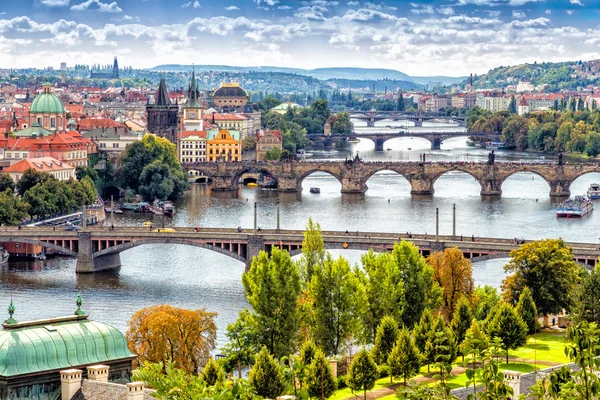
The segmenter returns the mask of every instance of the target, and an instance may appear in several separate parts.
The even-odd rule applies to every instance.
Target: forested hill
[[[545,91],[554,92],[562,89],[575,90],[579,87],[585,87],[590,84],[597,85],[600,83],[600,60],[594,60],[590,61],[581,61],[552,63],[546,62],[542,63],[524,64],[513,66],[501,66],[491,70],[485,74],[473,77],[473,83],[475,88],[499,88],[518,84],[519,81],[524,80],[530,82],[535,85],[548,85]],[[464,83],[468,83],[468,79]]]

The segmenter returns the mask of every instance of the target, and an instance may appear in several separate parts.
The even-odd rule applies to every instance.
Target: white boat
[[[360,143],[360,140],[356,138],[351,138],[346,141],[349,143]]]
[[[7,250],[6,250],[2,247],[0,247],[0,265],[6,264],[7,263],[9,258],[9,254]]]
[[[562,218],[580,218],[589,213],[593,210],[593,203],[590,198],[584,195],[585,196],[577,196],[573,199],[568,199],[560,203],[557,209],[556,213],[557,217]]]
[[[600,199],[600,184],[595,183],[591,183],[589,187],[587,192],[587,196],[592,199]]]

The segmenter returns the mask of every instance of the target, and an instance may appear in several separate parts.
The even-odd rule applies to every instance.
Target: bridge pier
[[[213,176],[211,190],[214,191],[233,191],[238,190],[238,183],[233,181],[233,177],[228,175]]]
[[[417,119],[419,120],[414,121],[414,126],[417,127],[422,127],[423,125],[423,120],[421,119]]]
[[[411,195],[433,195],[434,193],[433,181],[429,179],[412,179],[408,182],[411,184]]]
[[[301,185],[295,176],[286,174],[282,176],[278,177],[277,191],[282,192],[297,192],[302,190]]]
[[[485,196],[499,196],[502,194],[501,185],[501,180],[496,178],[489,178],[480,182],[481,188],[480,195]]]
[[[570,187],[573,181],[561,179],[563,180],[559,180],[551,181],[550,184],[551,187],[550,196],[559,198],[562,197],[567,197],[571,196]]]
[[[366,192],[368,188],[365,181],[358,178],[351,178],[343,177],[341,181],[342,188],[341,189],[341,193],[362,193]]]
[[[375,151],[378,152],[382,152],[384,151],[384,147],[385,139],[383,138],[375,138]]]
[[[264,236],[254,235],[248,237],[248,242],[246,256],[246,266],[245,270],[247,273],[250,269],[253,259],[259,255],[260,251],[265,251]]]
[[[94,250],[90,232],[78,232],[79,242],[76,267],[76,273],[92,273],[102,271],[115,269],[121,266],[120,254],[118,253],[108,254],[97,257],[93,257]]]
[[[374,127],[375,125],[375,121],[374,119],[370,119],[368,120],[367,121],[367,127]]]
[[[431,140],[430,138],[431,144],[431,150],[440,150],[441,148],[441,142],[442,142],[441,138],[432,138]]]

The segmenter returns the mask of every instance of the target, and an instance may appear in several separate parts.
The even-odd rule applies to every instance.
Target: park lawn
[[[521,348],[509,352],[509,356],[516,357],[532,363],[536,360],[556,365],[570,362],[564,352],[566,341],[564,336],[564,332],[543,332],[528,336],[527,344]],[[538,368],[544,368],[544,366],[538,366]]]
[[[347,388],[340,389],[334,392],[334,394],[330,398],[330,400],[341,400],[349,398],[354,396],[363,397],[363,392],[355,392],[353,393],[349,387],[345,387]],[[377,380],[373,389],[374,390],[383,388],[399,383],[396,379],[393,383],[390,383],[390,379],[388,375],[387,377],[381,378]],[[368,394],[370,391],[367,391]]]

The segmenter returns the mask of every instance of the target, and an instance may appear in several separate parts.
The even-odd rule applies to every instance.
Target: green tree
[[[450,326],[454,334],[456,341],[457,345],[461,345],[465,338],[467,331],[471,325],[473,317],[471,311],[469,304],[463,297],[459,302],[457,307],[454,313]]]
[[[529,129],[528,122],[527,118],[520,116],[512,116],[508,121],[506,125],[502,131],[502,139],[505,143],[507,147],[514,148],[521,151],[527,149],[527,138]]]
[[[144,167],[139,178],[139,192],[146,200],[151,201],[156,198],[163,200],[169,199],[173,200],[182,197],[187,187],[187,182],[183,172],[170,167],[162,161],[157,160]]]
[[[15,185],[12,179],[8,174],[4,173],[0,173],[0,192],[4,192],[8,189],[9,189],[14,192],[15,188]]]
[[[9,188],[4,191],[0,192],[0,225],[4,225],[15,226],[24,221],[29,214],[29,204],[25,201],[13,195],[12,191]]]
[[[237,368],[238,372],[238,378],[242,378],[242,367],[247,366],[252,364],[254,360],[254,355],[257,351],[258,343],[258,331],[254,317],[250,311],[246,308],[240,312],[236,322],[227,326],[226,335],[229,341],[221,350],[226,358],[224,363],[230,372]]]
[[[581,275],[583,275],[580,286],[577,288],[577,292],[574,310],[575,317],[578,322],[585,321],[589,322],[600,323],[600,265],[598,265],[589,273],[586,272]]]
[[[315,269],[323,265],[325,261],[326,255],[325,245],[322,236],[320,225],[314,222],[310,217],[304,232],[304,239],[302,243],[302,255],[299,264],[300,264],[301,276],[305,285],[308,285],[311,281]]]
[[[271,355],[266,347],[263,347],[259,353],[257,354],[255,363],[250,372],[248,378],[249,382],[255,389],[257,394],[265,398],[275,398],[281,394],[285,388],[283,381],[283,376],[278,363]]]
[[[16,184],[16,188],[19,194],[19,195],[23,196],[28,190],[32,188],[38,184],[44,183],[50,180],[56,180],[53,176],[45,172],[39,172],[32,168],[28,168],[30,169],[25,170],[23,174]]]
[[[532,334],[537,331],[538,319],[538,313],[529,288],[525,287],[521,293],[516,308],[517,313],[518,313],[526,324],[528,328],[528,334]]]
[[[464,341],[460,344],[460,349],[463,355],[471,355],[471,359],[473,363],[473,367],[474,369],[477,362],[477,358],[482,355],[485,350],[489,348],[489,339],[482,328],[480,322],[474,319],[466,333]]]
[[[473,312],[474,316],[477,320],[481,321],[486,319],[493,308],[501,301],[501,297],[497,292],[496,288],[488,285],[484,285],[483,287],[479,286],[475,290],[473,296],[473,305],[474,303]]]
[[[501,303],[493,319],[487,327],[487,333],[492,339],[498,337],[502,343],[502,347],[505,351],[506,357],[506,363],[508,363],[508,358],[509,350],[513,350],[525,345],[527,340],[527,325],[516,311],[514,307],[506,303]]]
[[[509,112],[512,114],[517,114],[517,103],[514,95],[512,95],[509,104]]]
[[[325,399],[331,397],[337,387],[337,383],[334,377],[328,362],[326,361],[324,353],[319,350],[317,350],[309,367],[306,379],[306,388],[311,398],[320,398]]]
[[[314,321],[311,327],[312,336],[319,347],[323,349],[326,355],[338,355],[345,341],[358,333],[360,329],[360,318],[364,312],[366,301],[365,288],[350,267],[348,261],[341,257],[334,261],[328,253],[323,265],[315,268],[308,290],[308,296],[311,302],[313,317]]]
[[[200,377],[208,386],[213,386],[222,384],[225,380],[225,373],[221,365],[218,363],[211,357],[202,369]]]
[[[132,380],[145,382],[147,386],[152,387],[156,392],[158,398],[167,400],[190,399],[202,394],[208,395],[207,389],[205,384],[197,374],[191,374],[183,369],[177,368],[176,363],[171,361],[156,363],[144,363],[138,368],[133,371]]]
[[[596,157],[600,152],[600,133],[592,131],[588,136],[585,151],[589,157]]]
[[[415,344],[413,339],[407,329],[402,329],[399,334],[398,339],[388,358],[387,362],[390,367],[390,378],[397,377],[403,378],[405,387],[407,383],[407,379],[411,378],[417,374],[421,365],[421,356],[418,349]]]
[[[413,333],[414,342],[423,358],[423,361],[429,366],[430,362],[428,362],[430,358],[428,351],[428,344],[431,345],[431,337],[434,324],[435,321],[432,313],[430,309],[425,309],[421,316],[419,323],[414,326]]]
[[[349,372],[346,379],[348,385],[352,391],[362,391],[364,400],[366,400],[366,392],[373,388],[378,377],[377,366],[368,352],[364,349],[363,349],[357,353],[351,363],[349,368]]]
[[[374,346],[372,350],[374,360],[378,365],[386,364],[388,357],[394,346],[398,338],[399,330],[398,324],[394,318],[388,315],[383,317],[377,329]]]
[[[574,127],[571,133],[571,138],[567,145],[567,150],[574,152],[584,153],[588,140],[588,135],[591,130],[591,125],[587,124],[583,121],[579,121]]]
[[[259,343],[266,346],[269,351],[277,357],[288,355],[294,353],[299,326],[299,312],[296,306],[301,289],[298,269],[287,251],[274,247],[270,256],[265,252],[261,251],[258,257],[254,258],[249,271],[243,274],[242,279],[248,301],[252,307],[258,331]]]
[[[299,360],[303,365],[308,366],[311,364],[317,351],[319,350],[312,340],[306,340],[302,345],[300,349],[299,356]]]
[[[573,260],[572,250],[560,239],[545,239],[524,244],[518,249],[510,252],[511,260],[504,268],[506,272],[514,273],[502,282],[503,296],[513,304],[515,304],[524,288],[529,287],[535,304],[539,313],[545,316],[552,313],[557,313],[564,309],[570,310],[574,294],[579,281],[579,275],[580,269]]]
[[[557,132],[557,135],[555,141],[555,147],[556,151],[566,151],[569,143],[571,140],[571,135],[573,128],[573,123],[570,121],[564,121],[560,126]]]
[[[569,343],[565,346],[565,353],[573,363],[574,362],[581,370],[573,374],[573,381],[563,387],[562,398],[591,400],[596,399],[600,391],[600,380],[595,373],[600,365],[600,360],[597,358],[600,341],[600,331],[595,323],[589,323],[584,321],[577,324],[578,325],[568,327],[565,336]]]
[[[349,113],[345,111],[340,113],[336,114],[336,118],[332,126],[332,130],[331,131],[333,135],[340,134],[350,134],[354,131],[354,126],[350,119]]]
[[[403,94],[401,91],[398,96],[397,103],[397,111],[404,111],[405,109],[405,104]]]
[[[429,356],[434,360],[436,365],[440,368],[441,382],[444,383],[445,379],[445,374],[449,374],[449,370],[451,370],[451,366],[457,356],[459,351],[454,333],[452,331],[446,324],[444,319],[440,316],[435,322],[431,332],[430,342],[432,347],[429,351]]]

